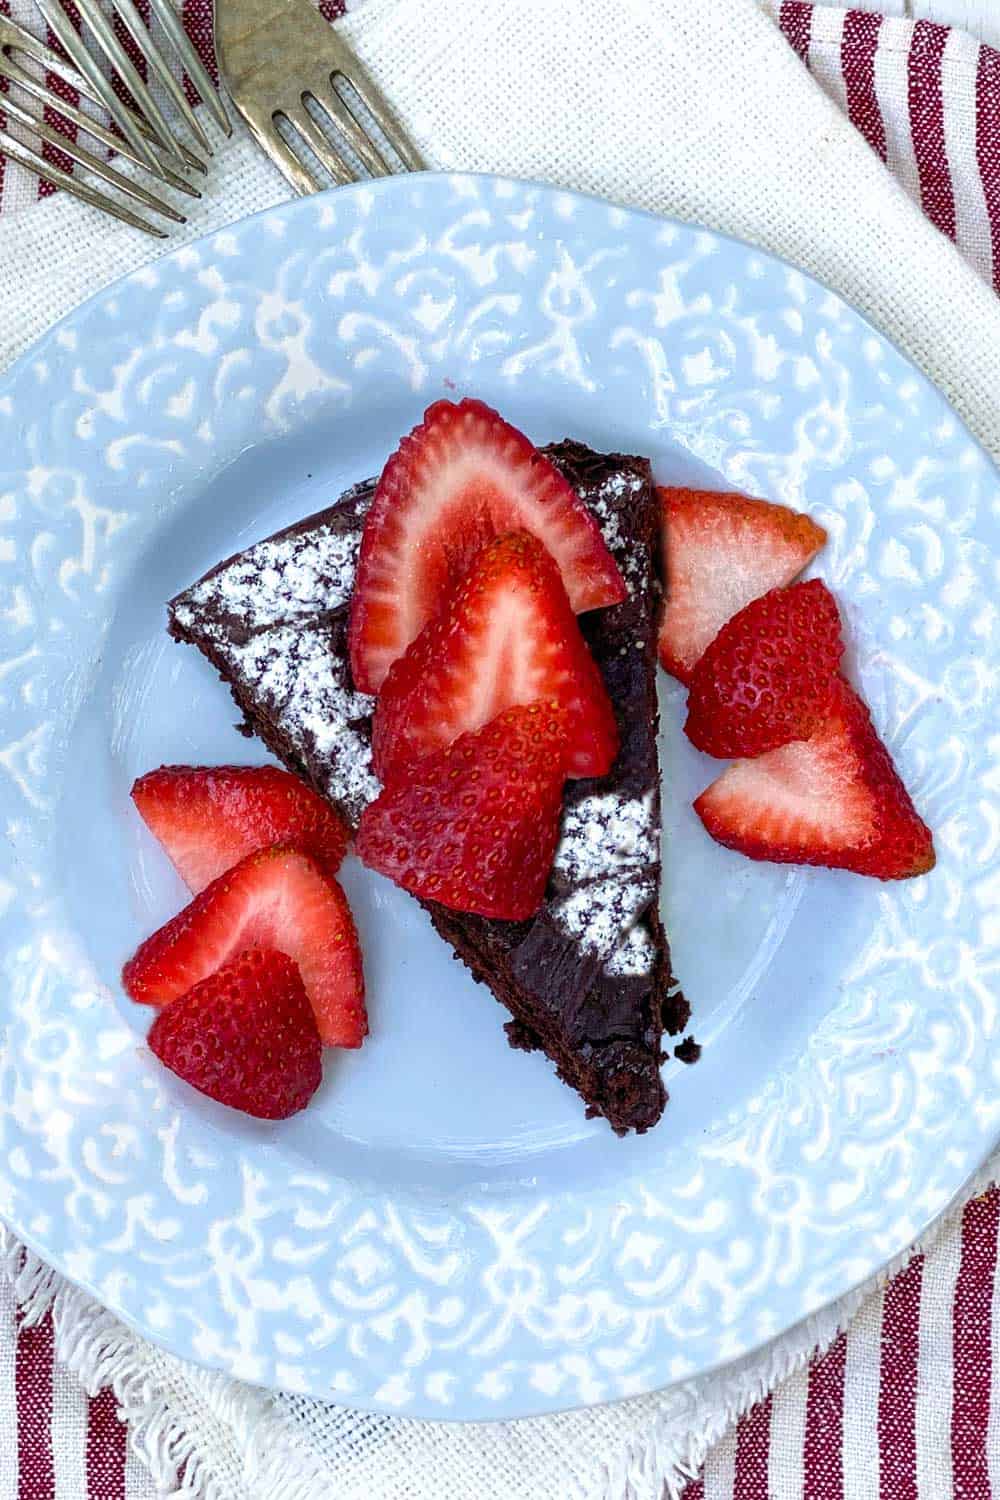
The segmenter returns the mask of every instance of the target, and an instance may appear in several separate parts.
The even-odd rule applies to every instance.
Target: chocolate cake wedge
[[[526,923],[483,918],[424,903],[436,930],[514,1017],[506,1026],[512,1046],[543,1049],[592,1114],[604,1116],[618,1133],[644,1131],[657,1122],[667,1099],[660,1076],[663,1031],[683,1031],[689,1007],[671,975],[668,941],[660,917],[660,775],[657,750],[656,641],[660,587],[658,577],[658,506],[645,459],[597,452],[570,441],[545,449],[596,519],[628,585],[629,597],[619,605],[579,616],[580,625],[604,678],[618,721],[622,749],[608,777],[566,784],[561,838],[544,904]],[[169,604],[169,633],[199,648],[226,681],[243,716],[243,727],[355,822],[380,787],[371,767],[370,724],[374,700],[355,691],[347,658],[347,618],[362,527],[376,484],[371,480],[348,491],[336,504],[226,559]]]

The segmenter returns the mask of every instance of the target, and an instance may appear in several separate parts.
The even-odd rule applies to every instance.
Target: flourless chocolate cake
[[[604,678],[619,726],[622,747],[610,774],[598,780],[567,781],[561,837],[545,901],[536,916],[522,923],[483,918],[424,902],[433,924],[477,978],[488,985],[515,1018],[506,1025],[512,1046],[546,1051],[563,1079],[581,1094],[590,1113],[604,1116],[619,1134],[655,1125],[667,1100],[660,1075],[662,1031],[683,1031],[689,1007],[671,976],[668,943],[660,917],[660,778],[657,749],[656,646],[659,598],[657,501],[645,459],[598,453],[569,441],[544,449],[595,517],[630,589],[623,603],[579,616],[580,626]],[[376,481],[355,486],[334,505],[222,562],[169,604],[169,630],[176,639],[198,646],[228,684],[243,715],[245,732],[257,735],[278,758],[341,808],[353,824],[380,789],[371,767],[370,730],[374,700],[354,689],[347,654],[348,611],[361,533]]]

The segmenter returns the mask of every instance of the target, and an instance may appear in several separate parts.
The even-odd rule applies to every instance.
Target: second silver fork
[[[338,185],[357,179],[359,166],[373,176],[389,175],[401,168],[392,164],[395,155],[403,170],[422,170],[424,163],[394,117],[389,106],[345,43],[308,0],[216,0],[216,40],[220,73],[234,103],[256,139],[299,194],[318,192],[325,184],[316,176],[312,162],[320,164]],[[334,83],[347,84],[356,102],[352,108]],[[285,122],[285,135],[278,129]]]

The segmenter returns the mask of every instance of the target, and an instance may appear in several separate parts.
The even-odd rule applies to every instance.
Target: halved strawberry
[[[682,682],[688,682],[693,667],[726,620],[751,601],[775,587],[789,584],[825,544],[826,532],[808,517],[776,504],[743,495],[661,487],[662,541],[666,600],[659,638],[660,665]]]
[[[309,856],[294,850],[279,848],[255,852],[206,887],[180,913],[147,939],[123,968],[122,983],[133,1000],[156,1005],[171,1003],[246,948],[274,948],[292,958],[298,965],[324,1044],[343,1047],[359,1047],[367,1032],[361,956],[352,916],[340,884]]]
[[[359,691],[377,694],[391,665],[438,610],[448,592],[489,539],[513,529],[525,529],[540,539],[557,563],[575,613],[615,604],[627,597],[624,582],[598,526],[563,476],[523,435],[482,402],[466,398],[457,404],[442,400],[429,407],[422,423],[406,436],[384,467],[364,529],[351,608],[349,640],[352,672]]]
[[[559,705],[565,713],[569,755],[567,775],[593,778],[607,774],[618,751],[618,731],[604,682],[582,636],[555,563],[539,540],[520,530],[489,542],[439,611],[391,667],[378,698],[373,727],[373,765],[384,783],[406,772],[420,757],[450,744],[462,734],[480,728],[509,707],[539,702]]]
[[[754,757],[792,741],[809,738],[827,716],[836,693],[843,646],[837,602],[819,579],[773,590],[744,607],[725,624],[697,662],[691,675],[686,733],[697,748],[720,758]]]
[[[355,848],[363,861],[412,893],[454,909],[518,921],[534,914],[543,898],[558,838],[567,740],[563,713],[541,704],[509,709],[490,723],[417,762],[409,777],[387,787],[362,815]]]
[[[254,850],[279,845],[296,848],[311,855],[332,874],[340,867],[350,836],[350,829],[332,807],[294,775],[275,766],[163,766],[139,778],[130,792],[140,815],[165,850],[189,889],[195,894]]]
[[[726,770],[694,803],[695,809],[713,839],[754,859],[844,868],[883,879],[899,879],[928,872],[935,864],[932,835],[917,813],[888,752],[875,731],[865,704],[842,678],[829,717],[811,739],[794,742],[752,760],[739,761]]]
[[[321,1037],[297,967],[287,955],[258,947],[243,952],[159,1012],[149,1032],[148,1045],[163,1064],[195,1088],[222,1103],[261,1119],[285,1119],[305,1107],[322,1080]]]

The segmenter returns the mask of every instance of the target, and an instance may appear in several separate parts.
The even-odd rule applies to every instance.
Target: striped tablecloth
[[[0,1278],[0,1500],[151,1500],[156,1493],[148,1472],[136,1454],[128,1450],[127,1431],[117,1417],[115,1398],[109,1386],[90,1398],[74,1375],[54,1358],[54,1335],[51,1314],[32,1326],[22,1324],[10,1282]]]
[[[995,1188],[969,1202],[951,1232],[944,1233],[928,1255],[919,1255],[867,1304],[821,1358],[785,1381],[747,1414],[710,1456],[700,1479],[688,1488],[683,1500],[993,1500],[1000,1495],[1000,1279],[996,1274],[1000,1192]]]
[[[1000,1193],[994,1188],[969,1202],[934,1242],[883,1289],[873,1293],[850,1325],[823,1355],[784,1381],[747,1413],[710,1455],[701,1476],[686,1489],[689,1500],[1000,1500],[1000,1279],[996,1274]],[[983,276],[1000,291],[1000,54],[956,30],[784,0],[763,0],[804,64],[936,226],[952,239]],[[155,1492],[141,1461],[129,1449],[108,1390],[90,1397],[54,1358],[50,1315],[30,1327],[19,1317],[9,1284],[0,1277],[0,1500],[142,1500]],[[0,157],[0,216],[24,211],[52,190]],[[183,0],[183,18],[205,61],[211,62],[211,0]],[[0,0],[0,10],[31,22],[30,0]],[[341,12],[341,0],[320,0],[328,20]],[[69,161],[47,146],[46,155],[68,169]]]

